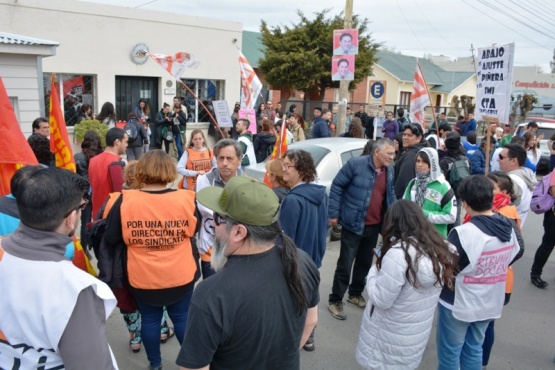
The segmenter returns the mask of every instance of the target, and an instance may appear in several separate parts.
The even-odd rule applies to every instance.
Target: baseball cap
[[[244,176],[235,176],[227,182],[224,188],[211,186],[200,190],[197,194],[197,199],[199,203],[219,214],[230,218],[244,224],[256,226],[268,226],[277,221],[279,214],[279,200],[273,191],[264,184],[252,178]]]

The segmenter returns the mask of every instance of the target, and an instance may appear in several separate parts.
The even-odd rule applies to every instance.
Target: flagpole
[[[434,107],[434,105],[431,98],[426,80],[418,60],[417,58],[417,65],[420,71],[420,73],[424,81],[424,82],[430,103],[430,105],[432,109],[432,113],[433,119],[431,127],[436,121],[436,117]],[[436,127],[436,132],[439,133],[439,127]]]

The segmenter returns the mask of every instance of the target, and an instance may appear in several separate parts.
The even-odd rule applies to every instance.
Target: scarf
[[[500,209],[511,204],[511,199],[509,195],[510,194],[501,193],[499,193],[494,196],[492,210],[494,213],[498,213]],[[466,214],[464,218],[463,223],[466,223],[470,221],[471,217],[469,214]]]
[[[421,207],[423,207],[423,205],[425,198],[427,187],[430,182],[430,174],[428,173],[421,173],[417,172],[417,175],[415,179],[416,193],[415,198],[415,202]]]

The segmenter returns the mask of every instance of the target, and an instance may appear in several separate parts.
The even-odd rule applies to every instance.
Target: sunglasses
[[[508,157],[504,156],[500,154],[499,155],[499,160],[502,160],[506,158],[510,158]]]
[[[219,214],[213,211],[214,221],[216,225],[217,226],[221,225],[221,224],[226,222],[227,219]]]
[[[82,199],[83,203],[82,203],[77,207],[73,209],[72,209],[63,217],[66,218],[74,211],[81,211],[85,209],[89,202],[90,201],[86,199]]]

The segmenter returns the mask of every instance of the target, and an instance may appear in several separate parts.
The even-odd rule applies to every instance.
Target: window
[[[225,95],[224,91],[225,87],[225,82],[221,80],[200,80],[184,79],[182,81],[203,103],[209,111],[212,116],[216,118],[213,108],[210,102],[214,100],[225,100]],[[185,97],[185,104],[188,114],[188,122],[210,122],[209,114],[206,111],[190,91],[178,82],[177,85],[177,96]]]
[[[401,92],[400,95],[400,100],[399,105],[404,106],[410,106],[411,92]]]
[[[13,108],[14,112],[19,123],[20,121],[20,115],[18,102],[18,98],[16,97],[9,97],[10,103]]]
[[[57,74],[57,78],[59,86],[59,95],[63,101],[63,106],[66,124],[68,126],[74,126],[78,121],[79,113],[80,109],[83,104],[88,104],[92,106],[94,112],[100,112],[99,107],[95,106],[96,99],[95,90],[94,76],[90,75],[68,74]],[[45,112],[48,117],[49,111],[51,84],[51,74],[44,72],[44,82]]]

